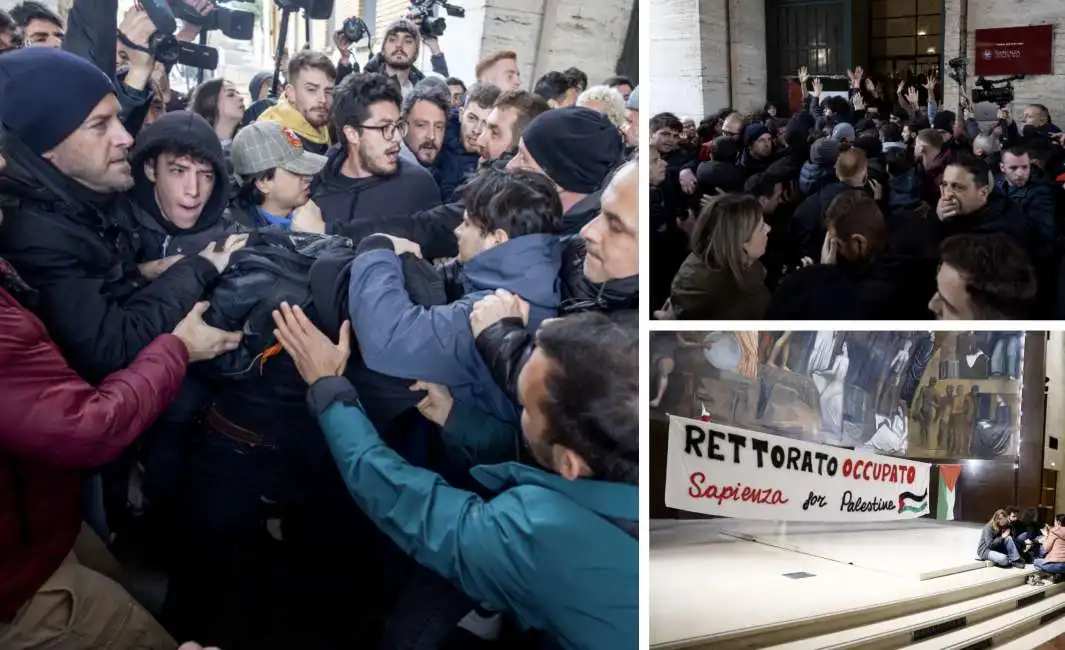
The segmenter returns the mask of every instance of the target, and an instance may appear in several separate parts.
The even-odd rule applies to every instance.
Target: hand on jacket
[[[180,321],[172,333],[183,341],[189,353],[190,362],[208,360],[237,348],[242,338],[242,332],[228,332],[209,326],[203,321],[202,316],[211,305],[206,301],[196,303],[188,315]]]
[[[396,255],[401,255],[407,253],[412,254],[421,259],[422,257],[422,252],[419,244],[403,238],[385,234],[384,236],[390,239],[394,248]]]
[[[428,394],[415,406],[424,417],[440,426],[444,426],[453,407],[454,401],[447,387],[433,383],[419,381],[410,386],[410,391],[424,391]]]
[[[326,229],[323,216],[320,209],[313,200],[309,201],[295,210],[292,216],[292,232],[307,232],[324,234]]]
[[[475,338],[492,325],[506,318],[521,318],[524,325],[529,321],[529,304],[518,296],[499,288],[494,294],[484,297],[474,305],[470,318],[471,329]]]
[[[344,372],[350,353],[350,322],[346,321],[341,325],[338,343],[334,344],[308,319],[299,306],[291,307],[284,301],[278,310],[273,310],[273,318],[277,329],[273,331],[275,336],[292,358],[302,378],[310,385],[324,377],[339,376]]]
[[[228,267],[231,255],[234,251],[238,250],[246,244],[248,235],[230,235],[226,240],[221,249],[217,249],[214,243],[210,243],[198,254],[213,263],[220,274]]]
[[[138,269],[143,276],[150,281],[159,277],[175,263],[184,258],[184,255],[175,255],[148,262],[138,264]]]
[[[687,194],[693,194],[697,186],[698,182],[694,173],[689,169],[683,169],[679,175],[679,180],[682,190]]]

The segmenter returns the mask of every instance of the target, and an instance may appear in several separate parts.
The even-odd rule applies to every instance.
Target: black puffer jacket
[[[194,112],[168,113],[142,130],[136,141],[131,157],[135,186],[131,194],[133,199],[133,215],[141,227],[142,248],[139,261],[150,261],[177,254],[195,255],[211,242],[239,228],[225,219],[230,190],[226,161],[220,141],[207,121]],[[145,174],[145,163],[160,154],[164,149],[174,149],[193,153],[206,159],[214,169],[214,186],[197,221],[191,228],[183,229],[176,226],[163,215],[155,195],[155,185]]]
[[[196,254],[180,261],[151,283],[138,271],[136,255],[141,239],[132,218],[129,198],[123,194],[100,195],[69,179],[8,133],[4,145],[6,168],[0,175],[0,197],[5,215],[0,230],[0,253],[39,294],[39,315],[70,365],[86,380],[94,384],[110,373],[128,366],[139,353],[160,334],[170,332],[201,297],[205,287],[219,275],[212,263]]]
[[[580,237],[570,237],[565,243],[560,274],[563,300],[560,306],[559,316],[592,311],[602,312],[614,321],[635,328],[639,326],[639,276],[633,276],[600,284],[591,283],[583,274],[585,243]],[[534,335],[527,331],[520,319],[505,319],[486,328],[476,339],[477,348],[497,383],[517,402],[517,380],[522,368],[535,347]]]

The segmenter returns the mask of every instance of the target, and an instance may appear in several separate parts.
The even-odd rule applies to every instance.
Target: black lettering
[[[811,491],[804,502],[802,507],[804,511],[812,507],[824,508],[827,504],[827,498],[823,495],[817,494]]]
[[[817,472],[820,476],[824,474],[824,465],[828,455],[823,452],[816,452],[814,455],[818,462],[818,467]]]
[[[751,448],[757,453],[757,467],[762,468],[764,465],[764,455],[768,450],[768,444],[767,440],[754,438],[752,439]]]
[[[843,493],[841,500],[840,511],[853,512],[873,512],[892,511],[896,510],[896,502],[893,500],[886,500],[875,497],[867,501],[860,497],[855,498],[852,491],[848,490]]]
[[[709,430],[710,440],[708,454],[708,458],[719,461],[724,461],[725,459],[722,454],[721,456],[719,442],[725,440],[725,434],[719,431]]]
[[[706,441],[706,432],[699,427],[690,424],[686,426],[686,434],[685,453],[690,454],[694,453],[697,457],[702,457],[702,453],[698,446]]]
[[[784,447],[775,444],[771,451],[771,461],[774,467],[778,469],[783,467],[785,459]]]
[[[805,451],[802,456],[802,464],[801,468],[803,472],[813,473],[813,469],[812,458],[811,452]]]
[[[836,475],[838,470],[838,459],[834,456],[829,458],[827,470],[828,476],[832,477]]]
[[[787,469],[797,471],[799,470],[799,460],[802,453],[800,449],[793,447],[789,447],[788,450]]]
[[[738,434],[730,433],[728,436],[728,441],[733,445],[734,457],[733,462],[737,464],[741,463],[740,454],[740,447],[746,448],[747,437]]]

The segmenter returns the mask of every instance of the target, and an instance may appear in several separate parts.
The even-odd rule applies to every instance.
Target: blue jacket
[[[465,296],[450,304],[426,308],[411,301],[405,288],[401,261],[391,250],[374,250],[360,254],[352,264],[349,288],[349,307],[352,325],[365,365],[372,370],[391,376],[442,384],[450,389],[456,401],[464,401],[506,422],[517,423],[519,419],[517,407],[497,384],[477,350],[469,323],[469,316],[476,301],[497,289],[504,289],[520,296],[530,304],[529,332],[535,332],[542,320],[557,316],[562,293],[558,279],[561,262],[561,241],[554,235],[525,235],[480,253],[465,264],[461,275]]]
[[[476,171],[479,159],[479,153],[466,153],[461,136],[461,123],[458,110],[452,110],[449,116],[444,138],[442,149],[434,163],[432,173],[439,186],[443,203],[450,203],[456,201],[455,191],[465,182],[467,176]]]
[[[316,382],[307,396],[349,493],[366,515],[406,553],[460,588],[467,596],[493,610],[510,612],[525,627],[538,629],[567,650],[632,650],[638,647],[639,547],[635,527],[638,517],[638,486],[583,479],[571,482],[558,475],[515,462],[474,467],[470,474],[497,496],[486,502],[476,494],[451,487],[434,472],[410,465],[384,444],[356,401],[355,391],[345,378],[329,377]],[[471,427],[465,434],[470,441],[479,441],[484,433]],[[463,444],[455,432],[448,444]]]

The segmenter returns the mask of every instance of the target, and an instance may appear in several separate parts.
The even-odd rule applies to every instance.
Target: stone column
[[[951,59],[962,56],[967,56],[968,39],[965,33],[966,28],[968,0],[945,0],[944,4],[943,25],[944,32],[943,67],[942,76],[944,108],[960,113],[960,86],[948,76],[950,69],[946,64]],[[971,62],[968,71],[969,75],[973,75],[973,67]]]
[[[643,13],[648,22],[649,50],[640,54],[649,57],[651,82],[645,101],[650,104],[650,114],[668,111],[684,116],[701,117],[709,106],[723,106],[728,103],[728,68],[726,52],[726,31],[724,27],[724,3],[728,0],[650,0],[649,10]]]
[[[732,96],[729,105],[741,112],[749,112],[760,111],[764,106],[767,97],[766,12],[766,2],[752,2],[748,0],[728,0],[730,4],[729,10],[730,28],[729,49],[731,53],[731,64]],[[710,111],[717,110],[711,106]]]

